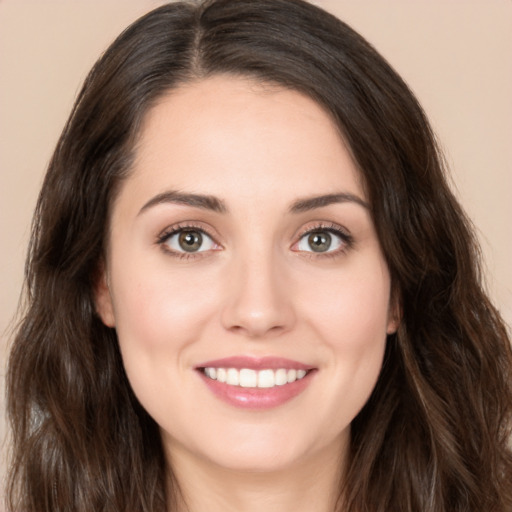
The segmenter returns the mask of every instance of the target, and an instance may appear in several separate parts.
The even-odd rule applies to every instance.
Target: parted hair
[[[146,113],[167,91],[213,75],[237,75],[296,90],[318,102],[335,121],[360,171],[379,239],[391,275],[393,294],[402,314],[399,330],[388,337],[383,367],[373,394],[352,423],[348,472],[339,490],[338,510],[354,512],[508,512],[512,510],[512,456],[509,442],[512,412],[512,349],[505,325],[483,289],[478,250],[470,223],[448,187],[445,165],[424,112],[405,83],[369,43],[340,20],[303,0],[208,0],[204,2],[174,2],[155,9],[128,27],[103,54],[87,77],[51,159],[35,211],[27,263],[24,304],[13,341],[7,375],[8,412],[13,436],[7,503],[11,512],[168,512],[179,489],[164,458],[158,426],[137,401],[125,375],[115,330],[104,326],[95,310],[95,288],[108,238],[110,208],[123,181],[130,175],[139,129]]]

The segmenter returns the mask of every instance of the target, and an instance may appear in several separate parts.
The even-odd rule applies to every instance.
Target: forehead
[[[184,85],[166,94],[148,111],[139,134],[133,171],[127,184],[134,192],[148,196],[159,193],[165,188],[211,194],[224,198],[235,198],[242,203],[257,198],[264,200],[278,196],[283,198],[318,193],[348,192],[364,197],[359,174],[337,126],[324,109],[310,98],[296,91],[247,79],[228,76],[218,76]]]

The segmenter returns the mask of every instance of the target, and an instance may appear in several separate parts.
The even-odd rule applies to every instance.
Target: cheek
[[[335,348],[357,352],[371,346],[376,342],[380,343],[386,334],[389,314],[390,280],[386,267],[379,264],[353,266],[337,273],[329,274],[321,281],[305,283],[304,288],[310,292],[301,294],[304,312],[309,311],[309,318],[311,322]]]
[[[332,381],[331,407],[337,408],[340,403],[344,403],[342,422],[351,421],[370,396],[380,373],[386,344],[389,306],[390,283],[387,271],[382,265],[373,265],[359,269],[352,268],[350,272],[340,273],[338,277],[325,280],[322,287],[316,287],[317,292],[307,298],[307,308],[305,297],[303,312],[316,336],[321,341],[330,362],[330,370],[329,377]]]
[[[182,378],[190,371],[187,365],[187,356],[189,349],[200,337],[215,310],[218,301],[207,284],[207,277],[198,272],[194,273],[175,272],[162,260],[145,264],[143,260],[134,258],[132,262],[125,260],[114,268],[112,275],[114,306],[117,333],[125,371],[137,398],[152,417],[162,424],[173,411],[191,406],[180,401],[191,393],[183,383],[188,381]],[[172,389],[180,389],[180,393],[170,393]]]
[[[117,267],[117,273],[113,275],[114,289],[114,308],[116,320],[116,327],[123,355],[127,357],[132,354],[158,357],[164,353],[178,358],[180,350],[197,339],[204,325],[214,312],[216,299],[208,282],[207,276],[200,272],[190,272],[186,273],[175,271],[160,258],[146,265],[138,264],[136,258],[132,264],[125,262]]]

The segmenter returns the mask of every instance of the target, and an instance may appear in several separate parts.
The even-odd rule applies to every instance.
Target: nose
[[[285,275],[276,261],[269,255],[260,254],[240,259],[232,264],[226,287],[226,298],[221,317],[223,327],[231,332],[237,333],[255,339],[278,335],[288,331],[293,327],[296,319],[292,291],[288,285]]]

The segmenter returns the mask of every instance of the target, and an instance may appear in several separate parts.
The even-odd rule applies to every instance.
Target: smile
[[[247,368],[238,369],[234,368],[223,368],[207,367],[201,370],[210,379],[232,386],[238,386],[244,388],[272,388],[276,386],[282,386],[302,379],[306,376],[307,371],[303,369],[289,369],[283,368],[275,369],[263,369],[258,371],[253,369]]]
[[[237,408],[258,410],[274,408],[290,401],[305,391],[314,379],[314,375],[318,373],[318,369],[300,362],[278,357],[268,357],[258,358],[243,356],[236,356],[202,363],[195,368],[209,391],[222,401]]]

